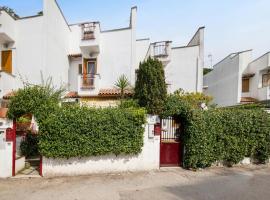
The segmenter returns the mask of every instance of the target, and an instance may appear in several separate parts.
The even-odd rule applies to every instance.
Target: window
[[[249,78],[243,78],[242,81],[242,92],[249,92]]]
[[[95,62],[93,61],[88,61],[87,64],[87,74],[93,74],[91,75],[95,74]]]
[[[8,73],[12,73],[12,51],[10,50],[6,51],[2,51],[2,55],[1,53],[2,58],[1,67],[2,71],[4,71]]]
[[[268,74],[263,74],[262,77],[262,86],[265,87],[270,86],[270,73],[266,73]]]
[[[84,59],[84,61],[83,74],[89,74],[93,75],[96,74],[96,60],[94,59]]]

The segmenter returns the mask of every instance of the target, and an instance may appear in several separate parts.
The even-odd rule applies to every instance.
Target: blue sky
[[[270,50],[270,16],[269,12],[270,4],[269,0],[226,0],[221,1],[211,0],[134,0],[75,0],[77,1],[58,0],[59,3],[69,23],[85,21],[100,21],[103,30],[128,26],[130,10],[131,6],[138,6],[138,24],[137,37],[140,38],[150,37],[152,41],[163,40],[172,40],[174,46],[186,45],[193,35],[199,26],[205,26],[205,46],[206,64],[209,64],[207,55],[211,53],[213,57],[214,64],[231,52],[254,49],[253,57],[255,58]],[[0,5],[6,5],[12,8],[21,16],[33,15],[42,9],[42,0],[0,0]]]

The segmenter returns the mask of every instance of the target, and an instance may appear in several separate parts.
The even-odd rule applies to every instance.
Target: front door
[[[161,122],[161,130],[160,151],[160,165],[161,167],[168,166],[180,166],[182,162],[182,145],[180,139],[181,130],[181,126],[180,122],[175,119],[171,117],[167,117],[169,118],[162,119]]]

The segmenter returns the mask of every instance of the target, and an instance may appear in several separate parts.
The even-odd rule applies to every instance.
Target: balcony
[[[83,74],[78,76],[78,95],[81,96],[86,96],[97,95],[99,91],[99,85],[100,75],[98,74]]]
[[[98,54],[100,50],[99,47],[99,41],[100,31],[99,24],[94,22],[89,22],[91,23],[87,23],[81,24],[81,42],[80,47],[82,51],[83,54],[88,54],[86,55],[94,54]]]
[[[154,44],[154,57],[160,58],[158,57],[167,57],[168,55],[168,45],[165,43],[156,43],[158,44]]]
[[[153,43],[151,44],[149,49],[148,56],[154,57],[155,58],[162,62],[165,67],[171,60],[171,42],[169,41],[161,41],[163,42],[159,42]]]
[[[10,43],[15,41],[15,20],[8,14],[4,11],[0,11],[0,43],[3,44]]]

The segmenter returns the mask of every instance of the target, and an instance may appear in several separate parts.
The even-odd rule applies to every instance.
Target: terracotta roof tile
[[[69,54],[68,57],[71,58],[77,58],[82,57],[82,54],[78,53],[76,54]]]
[[[15,93],[15,91],[12,91],[8,93],[3,96],[3,99],[9,99],[14,96],[15,96],[16,91]]]
[[[121,90],[114,88],[110,88],[112,89],[100,89],[99,94],[97,95],[102,96],[119,96],[121,92],[119,91]],[[133,91],[130,89],[126,89],[128,90],[125,90],[124,94],[129,96],[133,95]]]
[[[6,118],[7,116],[7,114],[8,108],[0,108],[0,118]]]
[[[73,91],[68,92],[65,96],[65,98],[78,98],[79,97],[77,92]]]

